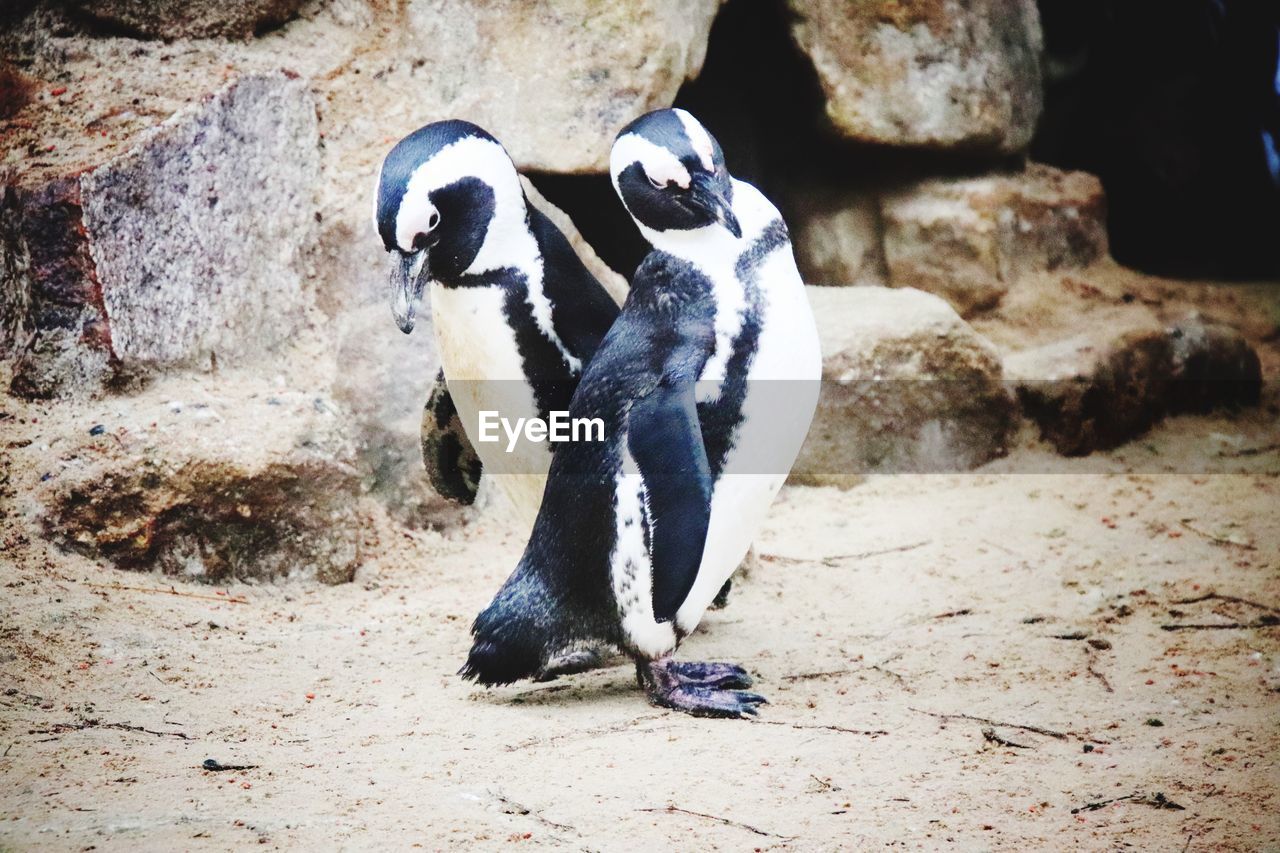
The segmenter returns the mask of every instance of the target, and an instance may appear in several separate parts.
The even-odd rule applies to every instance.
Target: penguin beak
[[[408,334],[414,329],[416,312],[421,299],[425,282],[429,276],[424,274],[428,250],[424,249],[407,255],[393,252],[390,276],[392,311],[398,326],[403,333]]]
[[[741,238],[742,234],[740,225],[732,210],[732,206],[726,195],[716,183],[714,177],[706,173],[698,173],[692,176],[689,199],[692,206],[708,215],[723,226],[736,238]]]

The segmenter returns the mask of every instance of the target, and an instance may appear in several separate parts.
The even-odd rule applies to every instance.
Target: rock
[[[359,466],[366,473],[369,488],[399,520],[419,527],[439,521],[443,503],[432,489],[423,467],[419,435],[423,404],[428,399],[440,364],[429,314],[429,301],[424,302],[424,315],[413,334],[406,336],[396,327],[386,295],[385,257],[377,257],[374,268],[380,276],[379,299],[344,310],[333,318],[331,329],[337,354],[338,369],[333,378],[333,394],[348,419],[346,426],[355,447]]]
[[[92,412],[82,405],[61,405],[41,418],[46,422],[39,442],[26,450],[21,469],[46,474],[31,490],[34,516],[49,538],[92,557],[109,560],[120,568],[151,571],[214,582],[236,579],[300,578],[332,583],[349,581],[358,564],[361,529],[361,475],[352,464],[355,450],[344,434],[342,411],[322,392],[283,389],[261,381],[169,379],[139,396],[113,399]],[[95,421],[105,427],[95,437],[86,425]]]
[[[37,82],[23,74],[7,62],[0,61],[0,120],[7,119],[16,114],[33,101]]]
[[[994,307],[1012,284],[1027,273],[1083,267],[1106,255],[1105,197],[1098,178],[1083,172],[1065,172],[1035,163],[1021,173],[960,179],[933,179],[887,195],[883,200],[884,252],[892,285],[918,287],[944,296],[965,316]]]
[[[552,4],[504,0],[479,4],[468,0],[410,0],[398,28],[400,43],[374,59],[370,72],[393,66],[370,96],[370,115],[379,117],[386,135],[400,137],[428,120],[462,115],[487,129],[505,144],[520,169],[545,172],[607,172],[609,145],[618,130],[637,115],[671,104],[683,82],[697,76],[704,60],[708,35],[721,0],[636,0],[619,4],[577,0]],[[377,107],[387,100],[389,113]]]
[[[873,193],[865,192],[813,189],[803,194],[795,211],[789,219],[798,267],[805,282],[826,285],[883,285],[887,283],[879,200]]]
[[[1035,0],[865,0],[790,0],[793,39],[812,61],[826,99],[826,112],[838,131],[848,137],[869,142],[911,147],[952,148],[1006,153],[1020,151],[1029,143],[1042,107],[1040,56],[1043,43]]]
[[[182,0],[74,0],[75,8],[109,32],[121,30],[146,37],[170,40],[182,38],[247,38],[283,23],[295,14],[304,0]]]
[[[1005,453],[1015,427],[1015,404],[1001,383],[1001,363],[994,346],[976,333],[941,298],[917,290],[870,287],[840,288],[808,287],[808,293],[817,320],[823,355],[823,386],[816,417],[792,474],[794,481],[810,484],[849,484],[869,473],[929,472],[971,469]]]
[[[5,189],[0,228],[6,258],[0,283],[0,305],[22,308],[4,327],[3,348],[18,356],[12,388],[27,397],[98,390],[110,382],[175,366],[208,363],[213,357],[229,365],[260,355],[290,336],[310,301],[304,285],[317,233],[314,193],[319,174],[318,135],[314,102],[305,82],[286,72],[244,75],[144,133],[125,153],[54,178],[37,169],[19,176]]]
[[[1093,327],[1061,341],[1010,354],[1005,360],[1005,373],[1014,383],[1025,414],[1038,425],[1041,436],[1064,455],[1075,456],[1116,447],[1138,436],[1168,414],[1191,411],[1202,412],[1216,406],[1257,404],[1261,389],[1261,370],[1257,354],[1237,331],[1194,318],[1169,326],[1139,315],[1126,325],[1115,323]]]
[[[1261,399],[1262,373],[1259,355],[1238,329],[1194,316],[1170,328],[1172,343],[1172,375],[1173,395],[1169,403],[1170,411],[1176,413],[1205,413],[1217,408],[1258,405]]]

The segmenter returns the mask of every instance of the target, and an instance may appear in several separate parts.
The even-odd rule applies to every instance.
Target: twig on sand
[[[657,813],[682,814],[699,817],[717,822],[724,825],[740,828],[761,836],[793,841],[797,836],[786,836],[764,830],[751,825],[715,815],[694,811],[674,806],[670,804],[663,808],[642,808],[637,810],[642,812]]]
[[[1198,630],[1235,629],[1253,629],[1280,626],[1280,616],[1267,614],[1255,622],[1247,623],[1238,622],[1216,623],[1177,623],[1160,625],[1161,629],[1167,631]]]
[[[1180,523],[1182,527],[1208,540],[1214,544],[1226,547],[1235,547],[1251,551],[1256,550],[1256,547],[1253,543],[1240,541],[1199,529],[1191,524],[1192,519],[1181,519]]]
[[[165,594],[183,597],[238,604],[249,604],[248,599],[242,596],[235,596],[228,594],[224,596],[182,591],[171,586],[167,588],[129,586],[115,583],[107,584],[101,584],[88,582],[84,585],[94,588],[118,591],[131,591],[149,593]]]
[[[971,608],[963,608],[935,615],[931,618],[938,620],[969,615],[973,612]]]
[[[539,812],[510,799],[498,791],[490,790],[490,795],[504,807],[504,813],[531,817],[543,824],[552,828],[577,833],[578,831],[575,827],[559,823],[546,818]]]
[[[832,555],[824,557],[803,558],[780,554],[766,553],[760,553],[758,557],[767,562],[777,562],[800,563],[820,562],[830,567],[834,567],[837,563],[850,560],[860,560],[895,553],[910,551],[930,544],[932,540],[926,540],[920,542],[878,550],[848,554]]]
[[[808,724],[756,719],[752,724],[782,726],[800,730],[825,730],[867,736],[873,738],[890,733],[886,730],[869,730],[855,729],[829,724]]]
[[[667,718],[667,714],[655,714],[638,717],[622,723],[558,735],[543,739],[539,738],[532,738],[513,744],[509,744],[504,747],[504,751],[511,752],[533,747],[549,745],[563,739],[572,738],[590,737],[626,731],[642,723],[655,721]]]
[[[1086,651],[1087,663],[1087,670],[1088,674],[1098,680],[1103,686],[1108,693],[1115,693],[1114,689],[1105,675],[1095,668],[1096,658],[1096,653],[1092,650]]]
[[[1217,455],[1220,457],[1229,457],[1234,458],[1247,457],[1264,454],[1274,451],[1280,450],[1280,443],[1244,448],[1237,450],[1230,451],[1226,450],[1220,450]]]
[[[1132,794],[1119,797],[1086,803],[1082,806],[1070,809],[1070,814],[1076,814],[1087,811],[1095,811],[1114,803],[1127,801],[1134,798],[1137,794]]]
[[[885,665],[903,656],[899,653],[889,657],[877,664],[835,670],[817,671],[793,674],[782,676],[782,680],[790,682],[809,680],[855,674],[868,671],[876,671],[893,679],[909,692],[914,692],[907,683],[905,678],[898,672],[888,669]]]
[[[1280,607],[1276,607],[1239,597],[1220,594],[1212,591],[1199,596],[1172,601],[1173,604],[1192,604],[1212,600],[1224,601],[1241,604],[1276,613],[1280,613]]]
[[[824,671],[820,671],[783,675],[781,680],[790,682],[795,681],[808,680],[845,675],[866,671],[869,667],[858,667],[845,669]]]
[[[1151,795],[1147,795],[1140,792],[1136,792],[1129,795],[1087,803],[1082,806],[1071,809],[1070,814],[1077,814],[1081,812],[1098,810],[1110,804],[1127,801],[1143,805],[1148,805],[1154,808],[1166,810],[1185,810],[1185,807],[1170,800],[1161,791]]]
[[[860,560],[896,553],[901,553],[917,549],[930,544],[932,540],[925,540],[919,542],[895,547],[851,554],[834,555],[823,558],[822,562],[828,566],[833,566],[841,561]]]
[[[153,730],[125,723],[103,723],[95,719],[89,719],[76,723],[57,723],[46,729],[35,729],[29,730],[28,734],[59,734],[70,731],[75,731],[98,728],[114,729],[148,734],[156,736],[166,736],[175,737],[185,740],[193,740],[191,736],[181,732],[170,732]]]
[[[1068,734],[1037,726],[1004,722],[966,714],[958,714],[934,712],[909,706],[909,710],[946,720],[965,720],[982,723],[992,726],[1022,730],[1059,739],[1067,739]]]
[[[208,758],[200,765],[195,769],[201,769],[212,772],[236,771],[255,769],[260,766],[256,764],[224,764],[213,758]]]
[[[1032,749],[1032,746],[1022,744],[1000,737],[992,727],[983,727],[981,731],[983,736],[986,741],[1002,746],[1020,749]]]

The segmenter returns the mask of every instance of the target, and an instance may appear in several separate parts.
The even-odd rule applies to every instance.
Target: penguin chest
[[[815,322],[788,243],[764,257],[752,276],[757,288],[753,303],[754,326],[739,417],[728,439],[728,449],[712,495],[711,519],[704,554],[695,585],[676,617],[682,632],[692,632],[719,589],[745,557],[775,497],[789,473],[812,420],[820,388],[821,360]],[[729,388],[736,377],[729,376]]]
[[[518,344],[518,337],[506,310],[507,294],[501,285],[449,288],[433,282],[431,290],[431,304],[437,344],[447,383],[465,430],[483,463],[486,474],[533,481],[507,488],[504,481],[498,482],[504,492],[508,492],[521,515],[528,515],[528,494],[539,497],[551,457],[550,444],[519,440],[512,449],[503,428],[480,436],[481,412],[495,412],[509,423],[541,416],[533,390],[527,379],[524,360]],[[537,497],[532,500],[532,511],[536,511]]]
[[[615,543],[609,558],[609,573],[624,642],[633,650],[647,657],[656,658],[668,653],[675,648],[677,641],[673,623],[656,621],[653,609],[653,583],[649,533],[650,523],[643,479],[634,460],[627,449],[625,437],[620,443],[623,464],[615,477],[613,512],[615,528]]]

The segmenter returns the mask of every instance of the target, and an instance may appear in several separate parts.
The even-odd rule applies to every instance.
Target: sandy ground
[[[0,849],[222,849],[254,842],[276,847],[497,847],[516,844],[608,851],[673,845],[686,849],[826,849],[846,847],[1228,850],[1280,849],[1280,462],[1278,449],[1236,456],[1267,440],[1266,417],[1175,419],[1126,452],[1067,462],[1030,447],[970,475],[878,477],[850,491],[793,488],[784,492],[758,545],[763,557],[723,611],[712,613],[682,651],[686,657],[740,661],[772,702],[755,722],[696,719],[647,706],[627,662],[573,679],[484,691],[453,676],[468,647],[467,625],[512,566],[522,544],[492,521],[478,520],[444,534],[371,524],[357,582],[330,588],[287,584],[214,588],[116,571],[27,538],[16,519],[5,519],[0,637]],[[1224,475],[1161,474],[1151,457],[1234,437]],[[207,758],[252,769],[201,770]]]

